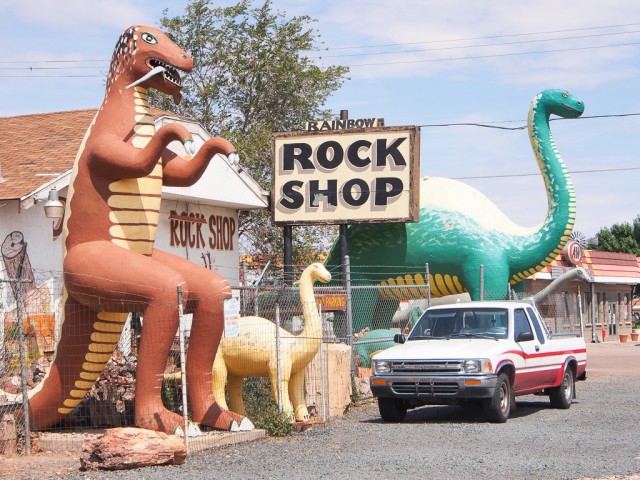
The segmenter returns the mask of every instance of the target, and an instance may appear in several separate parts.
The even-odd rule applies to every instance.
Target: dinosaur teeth
[[[172,65],[161,60],[156,58],[149,59],[149,64],[154,67],[160,66],[164,68],[163,77],[170,82],[180,87],[181,85],[181,78],[179,74],[177,69]]]

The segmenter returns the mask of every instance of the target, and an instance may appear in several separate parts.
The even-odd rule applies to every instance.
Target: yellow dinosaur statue
[[[280,380],[283,410],[298,421],[308,420],[309,416],[304,397],[304,380],[305,368],[317,354],[322,340],[322,325],[314,297],[313,284],[316,279],[327,284],[331,279],[331,275],[321,263],[313,263],[302,272],[299,284],[304,321],[304,327],[300,335],[294,335],[275,325],[273,321],[257,316],[240,317],[239,322],[239,334],[235,337],[224,337],[221,342],[214,361],[212,372],[213,395],[224,409],[228,408],[225,403],[225,385],[228,379],[228,390],[232,410],[238,413],[245,412],[242,396],[242,385],[245,377],[270,377],[273,397],[278,400],[277,380],[278,376],[278,363],[276,355],[276,328],[279,328],[280,350]]]

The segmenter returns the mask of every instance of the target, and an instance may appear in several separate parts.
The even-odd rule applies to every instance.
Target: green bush
[[[286,436],[290,434],[292,429],[291,419],[286,413],[278,411],[278,407],[271,394],[271,381],[267,378],[249,378],[245,380],[243,387],[243,398],[247,416],[254,424],[258,428],[266,430],[269,435],[274,436]]]

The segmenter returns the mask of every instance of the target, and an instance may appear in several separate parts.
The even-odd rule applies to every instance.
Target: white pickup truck
[[[551,334],[533,305],[525,302],[503,301],[499,302],[472,302],[438,306],[427,309],[406,338],[400,333],[393,339],[398,344],[373,356],[371,384],[372,393],[378,400],[379,411],[383,421],[400,422],[404,420],[407,409],[426,405],[481,404],[487,420],[497,423],[505,422],[515,404],[515,396],[530,394],[549,394],[552,407],[568,409],[575,397],[575,379],[586,379],[586,344],[579,334]]]

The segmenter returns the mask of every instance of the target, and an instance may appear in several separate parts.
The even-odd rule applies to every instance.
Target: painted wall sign
[[[232,209],[180,201],[163,200],[159,222],[159,229],[155,247],[181,257],[219,273],[229,280],[232,284],[239,281],[238,264],[238,223],[237,212]]]
[[[195,249],[208,248],[214,250],[234,250],[234,239],[237,228],[235,218],[229,216],[215,215],[210,215],[206,216],[201,213],[188,212],[183,212],[179,214],[175,211],[171,209],[170,218],[170,246],[175,247],[179,246],[184,247],[188,246]]]
[[[273,170],[272,215],[275,224],[358,223],[363,222],[412,222],[418,219],[418,192],[417,171],[419,167],[419,129],[415,127],[389,127],[383,128],[344,130],[327,132],[295,132],[275,134],[272,148]]]
[[[381,126],[378,118],[368,118],[366,119],[349,119],[323,120],[311,121],[306,123],[306,131],[328,131],[349,129],[358,128],[372,128]]]

